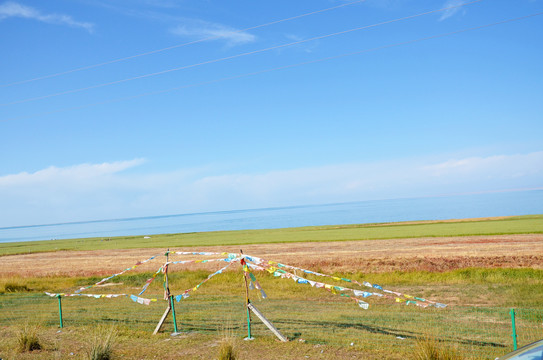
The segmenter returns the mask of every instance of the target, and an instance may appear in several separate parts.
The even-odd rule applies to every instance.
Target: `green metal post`
[[[57,295],[59,308],[59,312],[60,328],[63,328],[63,324],[62,309],[61,298],[61,294]]]
[[[248,307],[247,308],[247,316],[248,332],[248,339],[252,339],[251,332],[251,326],[250,311]]]
[[[515,315],[515,311],[512,307],[510,311],[510,312],[512,324],[512,330],[513,344],[514,350],[517,350],[517,336],[516,332]]]
[[[178,333],[178,330],[176,321],[176,317],[174,303],[173,295],[170,295],[170,302],[172,313],[173,320],[174,326],[174,332],[177,333]]]

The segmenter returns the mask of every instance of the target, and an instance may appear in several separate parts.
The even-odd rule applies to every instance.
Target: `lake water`
[[[124,236],[131,235],[145,235],[226,230],[258,229],[326,225],[391,222],[418,220],[436,220],[535,214],[543,214],[543,190],[520,191],[439,197],[367,201],[333,204],[228,211],[134,218],[76,222],[57,224],[8,227],[0,228],[0,242],[8,242],[75,238]]]

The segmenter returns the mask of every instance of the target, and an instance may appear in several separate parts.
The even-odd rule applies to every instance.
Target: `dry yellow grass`
[[[385,272],[398,270],[405,271],[415,270],[444,271],[468,267],[483,267],[494,268],[498,267],[517,268],[529,267],[543,270],[543,233],[523,235],[477,236],[461,237],[401,239],[334,242],[265,244],[243,246],[244,253],[289,264],[325,271],[352,272]],[[117,272],[153,255],[165,253],[165,249],[122,249],[117,250],[71,251],[4,256],[0,262],[0,277],[53,276],[102,276]],[[171,251],[186,251],[239,252],[239,246],[212,246],[203,248],[176,248]],[[156,271],[158,264],[164,262],[160,259],[138,267],[136,271]],[[179,259],[178,255],[171,259]]]

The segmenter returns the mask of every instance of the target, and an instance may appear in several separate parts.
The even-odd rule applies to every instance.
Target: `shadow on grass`
[[[333,331],[343,329],[352,329],[374,334],[397,337],[415,340],[426,335],[422,332],[417,332],[413,331],[396,329],[389,327],[341,322],[337,322],[298,320],[275,320],[273,323],[296,326],[297,328],[310,327],[316,327],[329,329]],[[483,347],[504,348],[508,346],[502,344],[490,341],[483,341],[450,337],[445,336],[443,337],[437,337],[437,339],[444,342]]]

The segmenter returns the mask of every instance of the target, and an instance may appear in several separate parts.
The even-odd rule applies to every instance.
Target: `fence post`
[[[250,311],[248,305],[247,307],[247,319],[248,331],[248,335],[247,339],[252,340],[251,328],[251,324]],[[250,305],[250,302],[249,303]]]
[[[59,312],[60,328],[63,328],[63,322],[62,311],[61,296],[59,293],[57,296],[58,300]]]
[[[174,303],[173,295],[170,295],[170,301],[172,312],[173,321],[174,325],[174,333],[178,334],[178,330],[176,320],[176,316],[175,312]]]
[[[512,307],[510,310],[510,311],[512,326],[512,330],[513,344],[514,350],[517,350],[517,336],[516,332],[515,315],[515,311]]]

